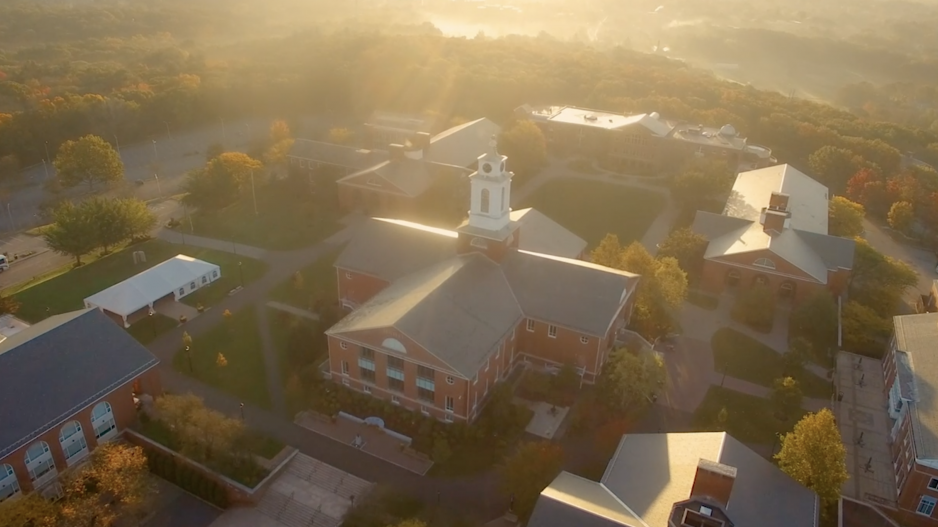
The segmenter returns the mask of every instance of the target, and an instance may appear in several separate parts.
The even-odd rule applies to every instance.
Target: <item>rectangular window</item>
[[[418,385],[417,391],[418,393],[418,398],[424,401],[433,402],[435,401],[435,391],[422,387]]]
[[[938,490],[938,478],[931,478],[928,484],[928,488],[932,490]]]
[[[421,413],[425,415],[429,416],[429,408],[426,406],[422,405],[421,408]]]
[[[362,369],[360,372],[360,377],[362,381],[370,383],[375,384],[375,370]]]
[[[392,395],[391,398],[391,402],[396,405],[400,404],[399,397],[396,395]]]
[[[375,356],[375,351],[371,349],[362,347],[360,355],[363,358],[374,361]]]
[[[369,394],[373,393],[372,392],[371,386],[365,385],[362,388],[364,393]]]
[[[589,341],[588,337],[585,337],[581,336],[580,338],[580,342],[583,344],[587,344]]]
[[[388,367],[400,370],[404,369],[404,360],[398,357],[388,356],[387,359]]]
[[[551,338],[556,338],[557,334],[557,327],[553,325],[549,325],[548,328],[548,336]]]
[[[373,375],[375,370],[375,366],[374,361],[364,358],[358,358],[358,364],[361,370],[366,370],[371,371]]]
[[[535,328],[535,321],[532,319],[528,319],[526,328],[528,332],[533,332]]]
[[[926,516],[931,516],[936,504],[937,500],[929,496],[923,496],[916,510],[917,513]]]
[[[445,410],[448,412],[453,412],[454,410],[454,398],[451,396],[446,396],[445,399]]]
[[[349,365],[347,361],[341,361],[341,369],[342,375],[348,375],[349,373]]]
[[[423,366],[418,365],[417,370],[417,377],[422,379],[426,379],[432,381],[434,380],[435,376],[435,371],[431,368]]]
[[[403,380],[401,380],[389,377],[388,380],[388,388],[393,391],[402,392],[404,391],[404,384]]]

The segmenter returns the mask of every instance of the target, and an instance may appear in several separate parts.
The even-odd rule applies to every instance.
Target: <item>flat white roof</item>
[[[101,308],[121,316],[127,316],[170,294],[203,276],[208,275],[217,270],[220,276],[220,266],[180,254],[89,297],[84,300],[85,306]]]

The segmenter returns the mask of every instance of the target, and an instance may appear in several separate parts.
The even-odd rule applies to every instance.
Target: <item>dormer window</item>
[[[761,267],[769,269],[776,269],[775,263],[771,260],[767,258],[759,258],[752,264],[755,266]]]

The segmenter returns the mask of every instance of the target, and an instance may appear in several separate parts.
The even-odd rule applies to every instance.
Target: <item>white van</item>
[[[9,261],[5,255],[0,254],[0,272],[2,272],[10,267]]]

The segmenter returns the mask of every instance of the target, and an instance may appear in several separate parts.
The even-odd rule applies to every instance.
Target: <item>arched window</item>
[[[386,338],[382,343],[383,347],[393,351],[406,354],[406,349],[402,343],[398,340],[393,338]]]
[[[41,485],[56,475],[56,467],[48,444],[44,441],[39,441],[34,443],[28,448],[24,457],[25,463],[31,479],[37,485]]]
[[[758,258],[753,265],[770,269],[776,269],[776,266],[773,261],[767,258]]]
[[[63,426],[60,431],[60,444],[66,460],[67,464],[70,465],[82,459],[88,455],[88,448],[82,428],[78,421],[71,421]]]
[[[481,189],[481,204],[480,208],[482,213],[488,213],[490,208],[490,191],[487,189]]]
[[[15,496],[20,492],[18,481],[12,466],[8,464],[2,464],[0,467],[0,502]]]
[[[107,440],[116,435],[117,431],[116,424],[113,415],[111,405],[106,402],[100,402],[92,409],[92,425],[95,432],[95,438],[102,442]]]

